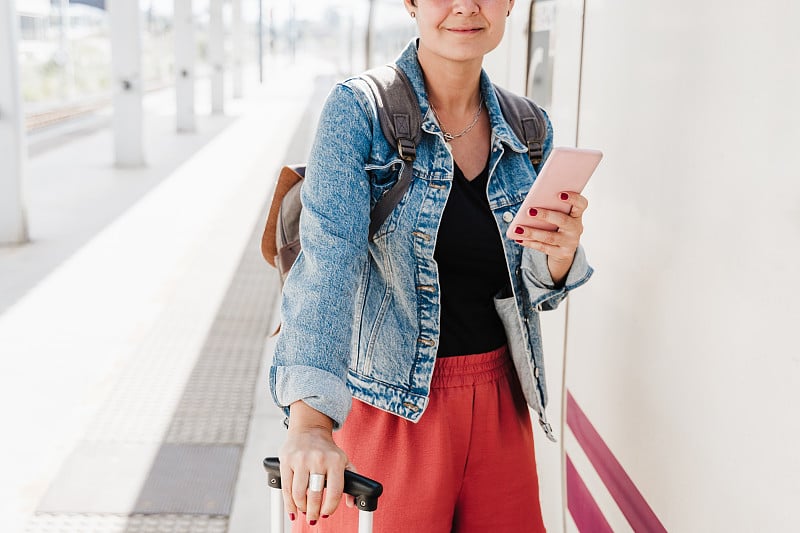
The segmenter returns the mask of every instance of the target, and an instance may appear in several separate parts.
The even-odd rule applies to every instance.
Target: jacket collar
[[[422,117],[422,129],[427,132],[437,134],[442,131],[434,118],[427,95],[423,74],[418,59],[417,52],[418,40],[414,39],[407,46],[394,63],[405,72],[415,92],[420,106]],[[516,152],[523,153],[527,152],[527,148],[515,135],[503,116],[493,85],[486,72],[482,68],[480,83],[485,105],[490,118],[493,139],[504,143]]]

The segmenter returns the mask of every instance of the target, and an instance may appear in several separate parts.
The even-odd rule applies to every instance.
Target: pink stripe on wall
[[[633,482],[579,406],[569,391],[567,397],[567,423],[569,427],[608,490],[634,531],[638,533],[666,533],[666,530]]]
[[[566,455],[567,506],[579,532],[584,533],[614,533],[574,466],[570,458]]]

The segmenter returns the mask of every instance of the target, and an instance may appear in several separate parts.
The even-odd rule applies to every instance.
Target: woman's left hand
[[[550,231],[526,226],[516,226],[515,231],[515,238],[516,242],[526,247],[541,251],[548,256],[548,267],[554,282],[557,286],[564,280],[572,264],[583,230],[582,216],[588,206],[588,200],[577,192],[563,192],[559,198],[570,206],[569,214],[545,209],[533,209],[529,214],[537,219],[557,226],[557,230]]]

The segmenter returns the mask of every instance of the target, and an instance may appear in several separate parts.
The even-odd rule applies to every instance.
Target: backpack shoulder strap
[[[393,65],[386,65],[368,71],[361,75],[372,91],[375,98],[381,129],[389,144],[396,147],[401,158],[404,162],[403,170],[396,184],[380,198],[372,210],[369,232],[370,240],[389,216],[408,190],[412,180],[413,162],[416,156],[416,147],[421,138],[421,114],[416,95],[405,73],[399,68]]]
[[[503,115],[510,126],[519,139],[526,144],[530,160],[535,168],[542,162],[544,144],[547,133],[547,124],[542,110],[531,100],[525,97],[516,95],[507,90],[495,85],[495,91],[498,98]]]

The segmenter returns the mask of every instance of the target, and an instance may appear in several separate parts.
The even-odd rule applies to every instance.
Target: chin
[[[451,39],[443,39],[432,45],[425,45],[429,50],[435,54],[450,61],[464,62],[469,61],[482,60],[484,56],[496,48],[499,43],[494,43],[480,42],[477,40],[470,42],[455,42]]]

